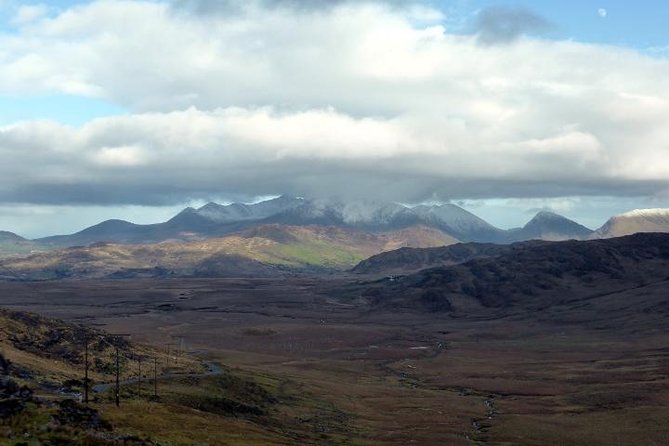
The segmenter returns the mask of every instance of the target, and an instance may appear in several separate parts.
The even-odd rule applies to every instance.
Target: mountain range
[[[38,243],[56,246],[74,246],[100,242],[127,243],[154,243],[166,241],[191,241],[223,236],[242,231],[256,225],[277,224],[296,226],[316,225],[352,229],[374,233],[402,229],[417,225],[435,228],[462,242],[505,243],[534,239],[557,241],[562,240],[614,237],[639,232],[669,231],[669,210],[655,209],[635,211],[614,217],[601,228],[595,231],[555,213],[546,211],[539,212],[524,227],[505,230],[496,227],[468,211],[454,204],[408,206],[396,203],[361,201],[346,202],[336,199],[309,199],[285,196],[253,204],[234,203],[227,205],[209,203],[199,208],[186,208],[166,222],[146,225],[140,225],[121,220],[108,220],[73,234],[47,237],[37,240]]]
[[[537,213],[524,227],[505,230],[496,227],[464,209],[453,204],[408,206],[396,203],[360,201],[346,202],[335,199],[311,199],[282,196],[254,204],[235,203],[227,205],[210,203],[198,208],[186,208],[164,223],[142,225],[120,220],[108,220],[73,234],[27,240],[9,232],[0,232],[0,258],[4,276],[18,278],[94,277],[175,274],[182,275],[270,275],[298,270],[341,270],[350,268],[369,257],[355,272],[374,272],[375,255],[401,248],[430,248],[464,243],[459,247],[453,247],[445,259],[429,252],[399,251],[392,254],[400,264],[404,256],[419,256],[422,267],[439,261],[443,264],[506,250],[506,245],[529,240],[559,241],[609,238],[640,232],[669,232],[669,210],[658,209],[638,210],[611,218],[604,226],[594,231],[555,213],[544,211]]]

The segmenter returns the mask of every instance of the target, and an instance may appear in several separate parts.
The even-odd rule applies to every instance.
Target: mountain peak
[[[560,222],[567,223],[576,223],[571,220],[561,215],[551,211],[543,210],[537,213],[524,227],[527,228],[535,225],[556,224],[560,224]]]
[[[207,210],[212,209],[218,209],[226,206],[224,206],[215,202],[208,202],[208,203],[198,208],[197,207],[197,211]],[[192,208],[186,208],[189,209],[194,209]]]
[[[597,230],[594,237],[601,238],[619,237],[636,233],[649,232],[669,232],[669,209],[656,208],[654,209],[637,209],[613,217],[606,222],[601,228]]]
[[[547,210],[538,211],[534,218],[535,219],[564,219],[565,217],[552,211]]]
[[[517,240],[541,239],[554,241],[572,239],[582,239],[588,237],[592,232],[592,230],[554,212],[545,210],[537,213],[523,228],[519,229],[516,235]]]
[[[0,231],[0,241],[7,242],[14,242],[25,241],[26,239],[14,233],[7,231]]]

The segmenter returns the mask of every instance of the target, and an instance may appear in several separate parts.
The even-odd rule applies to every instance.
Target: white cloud
[[[129,167],[142,165],[144,162],[141,148],[134,146],[122,146],[118,147],[103,147],[94,153],[92,157],[94,163],[102,166],[117,167]]]
[[[219,191],[257,195],[287,192],[299,194],[363,194],[409,201],[429,197],[538,197],[587,194],[654,194],[669,187],[669,60],[609,46],[521,38],[504,45],[478,45],[476,36],[452,34],[439,23],[442,16],[436,11],[361,2],[339,2],[330,8],[276,7],[248,7],[231,14],[196,15],[156,2],[107,0],[71,8],[60,15],[31,22],[12,34],[0,35],[0,93],[11,94],[69,93],[107,99],[133,110],[129,116],[99,119],[76,129],[47,122],[28,122],[0,129],[0,154],[5,161],[0,166],[0,201],[169,203]]]
[[[603,8],[599,8],[597,12],[598,16],[602,18],[606,18],[608,15],[608,13],[607,9]]]
[[[47,14],[48,10],[47,6],[42,4],[37,4],[33,5],[23,5],[18,7],[14,16],[11,21],[13,25],[18,26],[25,26],[30,24],[42,18]]]

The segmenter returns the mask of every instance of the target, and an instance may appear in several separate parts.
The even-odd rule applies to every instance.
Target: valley
[[[117,333],[130,333],[134,341],[160,348],[180,337],[189,356],[220,364],[235,374],[261,383],[287,405],[271,409],[271,419],[217,413],[200,405],[199,420],[172,412],[168,406],[131,400],[119,410],[106,403],[96,407],[122,432],[151,432],[152,441],[171,439],[169,444],[261,444],[438,445],[447,444],[534,445],[557,444],[592,445],[628,444],[663,445],[669,437],[669,309],[666,292],[669,283],[666,235],[640,235],[608,241],[541,243],[477,257],[446,267],[434,267],[403,275],[347,273],[277,278],[179,278],[41,282],[5,282],[0,285],[5,308],[29,311]],[[438,285],[451,306],[416,305],[413,297]],[[533,289],[516,288],[512,279],[496,292],[496,281],[513,271],[523,283],[534,283]],[[188,441],[174,431],[175,420],[194,426]],[[466,291],[470,273],[477,271],[481,294]],[[192,391],[178,379],[167,387],[178,395]],[[135,416],[138,410],[162,414],[159,419]],[[593,255],[589,264],[579,264],[578,253]],[[209,388],[196,379],[196,388]],[[497,269],[486,273],[488,263]]]
[[[669,446],[669,2],[451,0],[0,0],[0,446]]]

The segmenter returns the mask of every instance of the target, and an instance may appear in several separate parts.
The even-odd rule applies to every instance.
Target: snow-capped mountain
[[[593,238],[604,238],[617,237],[642,232],[669,232],[669,209],[638,209],[612,217],[600,228],[593,234]]]
[[[194,211],[196,214],[212,221],[221,222],[229,222],[251,220],[260,220],[296,207],[300,206],[304,204],[304,199],[284,195],[273,199],[253,204],[234,203],[227,205],[222,205],[211,202]]]
[[[313,224],[333,226],[339,226],[376,231],[399,229],[421,223],[421,219],[409,208],[399,204],[368,201],[359,201],[345,202],[334,199],[315,199],[311,200],[305,200],[303,204],[270,217],[268,222],[298,225]]]
[[[503,242],[506,237],[505,231],[495,227],[477,216],[454,204],[445,204],[429,206],[421,205],[412,209],[425,223],[438,227],[446,232],[463,241],[492,242]]]
[[[508,231],[497,228],[468,211],[453,204],[408,206],[396,203],[372,201],[348,201],[318,198],[311,199],[282,196],[277,198],[253,204],[236,203],[225,205],[209,203],[199,208],[187,208],[166,222],[148,225],[139,225],[120,220],[105,221],[72,235],[49,237],[41,241],[57,246],[85,245],[102,241],[122,243],[152,243],[170,240],[197,240],[222,236],[258,225],[274,224],[298,226],[316,225],[350,229],[375,233],[398,230],[418,226],[434,228],[456,240],[464,242],[484,242],[503,243],[531,239],[562,240],[572,238],[583,238],[592,233],[589,229],[556,214],[541,212],[524,227]]]

